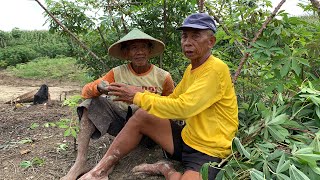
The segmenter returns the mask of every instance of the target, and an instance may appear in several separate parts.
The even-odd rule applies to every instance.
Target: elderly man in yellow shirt
[[[184,55],[192,62],[187,68],[181,81],[170,95],[166,97],[161,96],[123,84],[117,83],[112,83],[107,87],[109,94],[119,96],[115,100],[133,103],[141,107],[132,117],[115,139],[101,161],[89,172],[82,177],[81,180],[92,179],[107,179],[110,171],[117,162],[135,148],[143,135],[148,136],[161,146],[167,153],[170,158],[181,161],[185,167],[185,171],[183,174],[175,170],[171,163],[164,161],[160,161],[154,164],[144,164],[134,167],[133,172],[164,175],[166,179],[174,180],[185,179],[200,180],[201,176],[199,171],[202,165],[207,162],[219,162],[231,153],[231,144],[238,127],[238,109],[236,96],[228,66],[221,60],[211,55],[211,50],[214,46],[216,39],[214,35],[216,31],[216,26],[212,17],[205,13],[196,13],[189,16],[185,19],[183,25],[177,29],[182,31],[181,40],[181,44]],[[209,180],[214,179],[219,170],[214,168],[209,168]],[[183,127],[179,127],[176,123],[172,123],[174,119],[183,119],[187,124]]]

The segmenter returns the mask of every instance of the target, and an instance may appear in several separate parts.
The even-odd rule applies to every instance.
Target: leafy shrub
[[[21,63],[25,63],[30,61],[38,57],[47,57],[54,58],[59,55],[70,57],[74,55],[73,51],[74,51],[73,45],[69,38],[63,37],[56,33],[54,34],[48,32],[50,31],[23,31],[16,28],[9,32],[4,32],[0,31],[0,61],[4,61],[6,63],[2,63],[2,67],[8,66],[12,66]]]
[[[21,45],[13,47],[8,47],[1,49],[0,48],[1,60],[5,61],[7,65],[12,66],[21,63],[25,63],[40,56],[35,50],[30,47],[26,46],[22,46]]]
[[[226,160],[227,164],[221,170],[216,179],[255,179],[259,180],[268,179],[292,179],[307,180],[320,179],[320,170],[319,166],[320,154],[320,91],[315,89],[311,83],[305,84],[300,89],[293,97],[283,97],[280,93],[274,103],[269,104],[269,108],[261,101],[254,98],[250,101],[242,103],[239,108],[239,115],[240,125],[238,135],[233,141],[233,152]],[[202,173],[206,176],[208,166],[212,166],[217,168],[221,168],[221,164],[206,163],[203,167]]]
[[[70,56],[72,55],[70,47],[67,43],[58,43],[54,44],[48,43],[44,43],[46,44],[41,44],[41,45],[34,48],[42,57],[47,57],[54,58],[58,56],[59,55]]]

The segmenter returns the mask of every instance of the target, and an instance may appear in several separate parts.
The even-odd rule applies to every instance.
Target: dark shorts
[[[170,121],[171,123],[174,147],[174,152],[171,156],[167,153],[166,153],[169,158],[174,160],[181,161],[185,169],[185,171],[187,170],[191,170],[199,172],[201,168],[204,163],[213,162],[221,162],[221,158],[213,157],[198,151],[185,144],[182,139],[181,134],[183,127],[172,121]],[[210,180],[214,180],[219,171],[220,170],[212,167],[209,167],[209,174],[208,179]]]
[[[77,111],[80,121],[83,114],[84,107],[88,110],[88,117],[95,127],[95,131],[90,138],[97,139],[107,133],[115,137],[122,129],[125,125],[129,119],[135,112],[139,107],[132,105],[129,106],[127,111],[123,110],[116,104],[111,100],[105,97],[101,96],[100,97],[89,99],[87,99],[78,106]],[[145,135],[143,137],[140,144],[148,148],[151,148],[157,144]]]
[[[110,100],[105,97],[100,96],[100,97],[89,99],[87,99],[78,106],[77,111],[79,118],[79,120],[81,120],[83,113],[85,107],[88,111],[88,117],[92,122],[96,128],[95,132],[90,136],[94,139],[97,139],[107,133],[113,136],[116,136],[121,130],[124,126],[127,120],[127,111],[125,111],[120,108]]]

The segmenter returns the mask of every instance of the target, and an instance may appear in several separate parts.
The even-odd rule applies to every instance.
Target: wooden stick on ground
[[[38,89],[36,89],[31,91],[30,91],[19,96],[10,100],[10,101],[5,102],[5,104],[21,103],[24,103],[33,102],[34,96],[37,93]]]

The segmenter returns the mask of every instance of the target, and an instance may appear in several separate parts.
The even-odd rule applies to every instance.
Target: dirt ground
[[[62,101],[65,97],[80,93],[81,87],[74,83],[67,82],[47,81],[24,79],[9,76],[0,71],[0,170],[0,180],[20,180],[24,179],[29,180],[35,179],[40,180],[58,179],[67,173],[75,159],[76,152],[74,149],[75,144],[73,138],[63,136],[64,129],[56,127],[44,127],[45,123],[58,121],[62,118],[72,118],[69,107],[62,106]],[[159,180],[165,178],[158,176],[139,176],[131,174],[131,169],[138,164],[146,162],[153,163],[163,158],[162,153],[159,147],[148,149],[140,145],[137,149],[121,160],[109,177],[110,180],[127,180],[144,179]],[[46,105],[33,105],[26,103],[21,107],[3,103],[9,100],[31,90],[37,89],[43,84],[49,85],[49,91],[52,100],[50,104]],[[101,158],[114,138],[106,135],[98,140],[91,141],[89,152],[89,166],[93,167]],[[36,163],[28,168],[21,168],[20,163],[24,161],[31,161],[38,158],[44,160],[40,167]],[[58,146],[62,144],[67,144],[68,148],[64,151]],[[40,127],[31,128],[33,123],[37,123]],[[175,166],[180,166],[178,162],[174,162]],[[25,140],[29,140],[27,143],[21,143]]]

